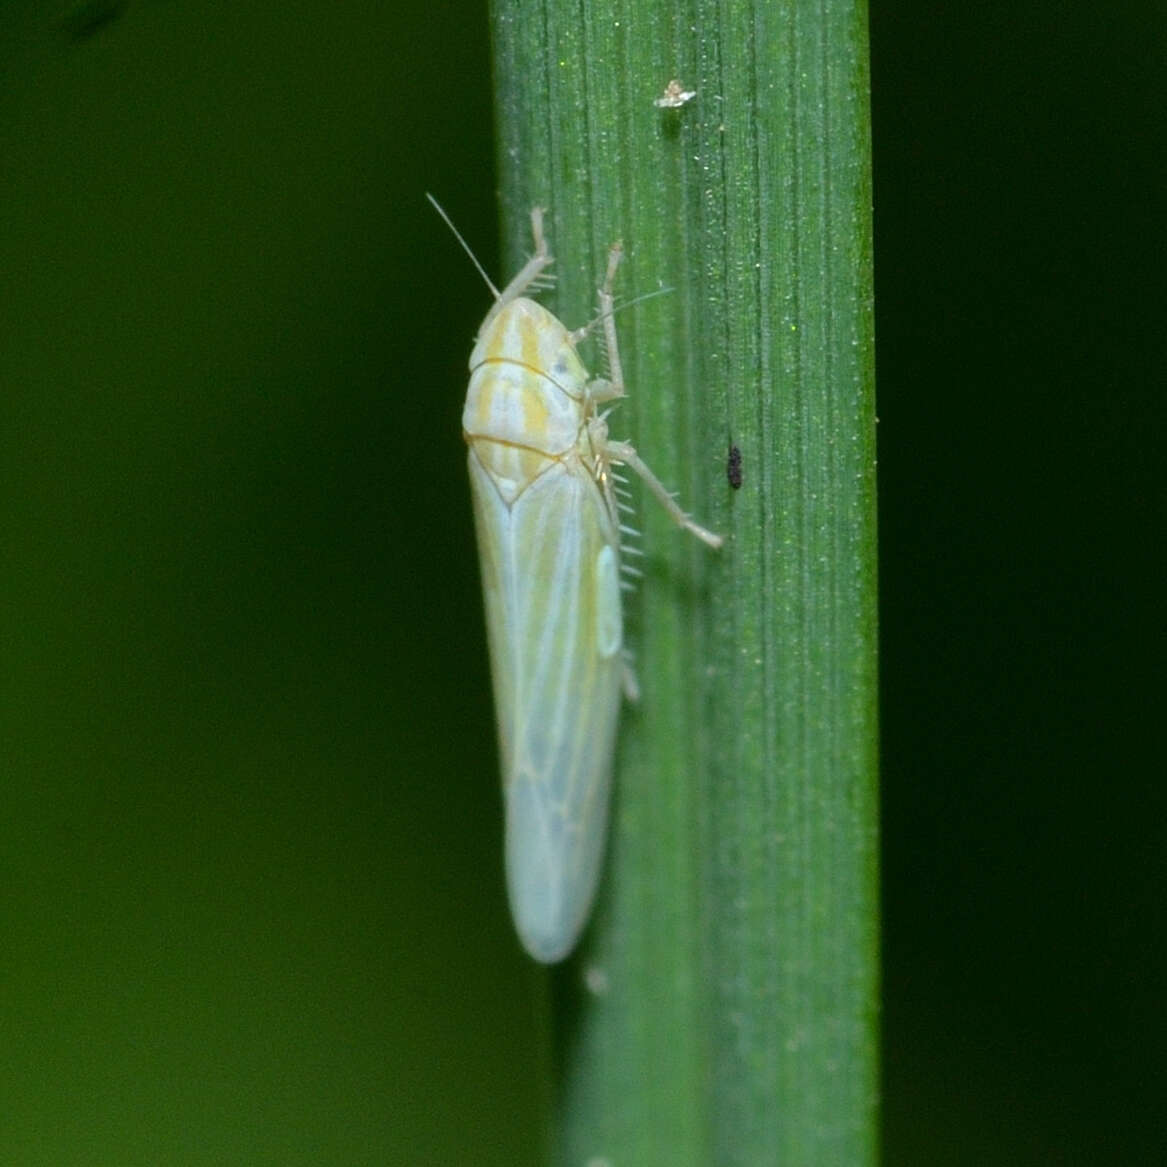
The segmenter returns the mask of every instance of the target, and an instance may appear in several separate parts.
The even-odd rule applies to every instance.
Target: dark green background
[[[496,272],[487,18],[479,4],[28,3],[0,9],[0,1161],[6,1165],[533,1163],[537,1143],[543,979],[515,949],[503,899],[493,738],[459,418],[466,357],[486,292],[421,196],[434,190]],[[1151,1163],[1164,1159],[1162,655],[1163,428],[1162,29],[1134,8],[908,4],[873,10],[883,627],[886,1160],[888,1164]]]

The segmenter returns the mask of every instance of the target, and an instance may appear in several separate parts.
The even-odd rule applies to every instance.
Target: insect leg
[[[593,402],[602,402],[625,396],[625,388],[614,320],[612,289],[616,272],[623,257],[623,244],[618,241],[612,245],[609,251],[607,269],[603,285],[598,291],[598,314],[596,319],[571,333],[572,344],[576,344],[585,337],[598,322],[602,325],[609,375],[608,379],[598,378],[588,384],[589,396]]]
[[[619,241],[610,248],[605,279],[599,291],[599,318],[602,323],[611,381],[595,381],[588,387],[593,400],[601,401],[625,395],[625,389],[614,318],[612,289],[616,272],[623,255],[623,245]],[[676,524],[714,548],[719,548],[723,541],[722,537],[704,528],[684,513],[671,495],[630,444],[607,440],[605,444],[605,454],[610,460],[625,464],[639,475]]]
[[[599,312],[604,334],[604,341],[608,359],[611,397],[616,397],[625,395],[625,389],[614,318],[612,290],[615,274],[623,255],[622,243],[617,242],[610,248],[606,274],[603,286],[599,290]]]
[[[679,507],[675,500],[630,444],[616,441],[607,441],[605,452],[610,460],[627,465],[640,477],[677,525],[688,531],[714,549],[719,548],[723,542],[723,538],[698,524]]]
[[[480,333],[484,331],[497,315],[505,308],[519,298],[536,283],[542,273],[554,262],[548,251],[543,229],[543,208],[533,207],[531,212],[532,230],[535,252],[520,271],[511,279],[498,295],[495,303],[487,314],[480,328]]]
[[[625,697],[631,704],[639,703],[640,693],[638,679],[630,661],[626,657],[623,667],[622,686]]]

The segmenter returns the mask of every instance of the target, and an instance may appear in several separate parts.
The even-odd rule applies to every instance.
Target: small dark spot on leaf
[[[737,445],[731,443],[729,447],[726,468],[727,480],[733,489],[740,489],[742,482],[742,461],[740,449]]]

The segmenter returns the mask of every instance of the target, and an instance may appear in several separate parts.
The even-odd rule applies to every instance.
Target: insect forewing
[[[616,528],[601,487],[577,460],[556,463],[508,506],[472,448],[469,461],[485,598],[506,807],[506,870],[510,901],[520,939],[531,954],[544,962],[558,961],[574,947],[594,897],[604,846],[623,664]]]

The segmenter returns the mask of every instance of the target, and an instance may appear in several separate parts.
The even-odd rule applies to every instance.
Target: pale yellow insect
[[[505,850],[508,893],[516,928],[525,949],[542,963],[562,960],[574,948],[594,900],[604,848],[616,730],[622,691],[635,700],[636,684],[623,652],[621,588],[621,533],[632,534],[621,525],[612,464],[626,465],[638,474],[676,523],[716,549],[723,540],[687,517],[629,444],[612,440],[599,405],[625,395],[613,317],[612,284],[623,250],[612,246],[598,311],[612,379],[590,379],[575,349],[592,325],[571,332],[550,312],[526,296],[551,263],[538,207],[531,212],[535,254],[500,293],[486,278],[496,301],[482,323],[470,360],[470,381],[463,415],[485,602],[506,811]],[[431,196],[435,207],[482,271],[449,219]]]

